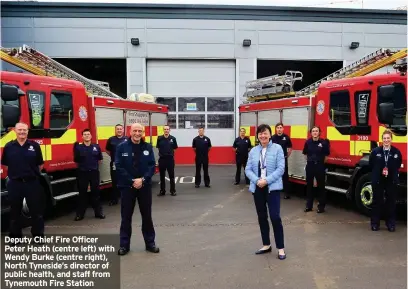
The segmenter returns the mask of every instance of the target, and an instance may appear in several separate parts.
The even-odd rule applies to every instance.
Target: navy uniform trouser
[[[195,185],[200,185],[201,181],[201,167],[203,167],[204,179],[204,183],[205,185],[209,185],[210,183],[210,179],[208,169],[209,161],[208,156],[204,157],[200,156],[202,157],[196,157],[195,162],[196,167],[195,180]]]
[[[240,182],[241,172],[241,168],[243,167],[245,169],[247,163],[248,157],[247,155],[245,156],[236,155],[236,173],[235,180],[238,184]],[[245,172],[244,172],[246,184],[248,184],[250,183],[248,178],[245,174]]]
[[[132,232],[132,218],[134,211],[136,200],[138,201],[139,209],[141,215],[142,223],[141,229],[144,239],[146,247],[151,247],[155,246],[155,232],[152,217],[152,193],[151,186],[147,185],[138,190],[131,188],[119,188],[121,195],[121,215],[120,238],[120,246],[129,249]]]
[[[78,186],[79,194],[76,213],[77,213],[77,216],[84,216],[86,210],[88,206],[88,186],[90,183],[91,195],[91,203],[94,210],[95,215],[102,214],[102,209],[100,201],[100,187],[99,189],[100,181],[100,175],[98,170],[89,170],[91,171],[78,170],[77,175]]]
[[[23,200],[25,197],[31,218],[31,234],[34,236],[44,236],[44,222],[43,215],[45,204],[45,198],[43,190],[39,181],[36,177],[28,180],[10,180],[7,184],[8,195],[10,203],[10,237],[21,237],[22,235],[21,212],[23,204]]]
[[[313,188],[314,178],[316,178],[319,197],[318,200],[319,200],[318,209],[324,209],[326,204],[325,178],[325,169],[324,164],[311,162],[308,161],[306,167],[306,171],[307,193],[307,197],[306,208],[313,209],[314,192]]]
[[[175,192],[175,177],[174,172],[175,164],[174,157],[172,156],[167,156],[165,157],[160,157],[159,160],[160,183],[160,188],[161,192],[165,192],[166,190],[165,175],[167,170],[169,176],[170,182],[170,192]]]
[[[280,215],[280,195],[281,191],[274,191],[268,192],[268,187],[260,188],[257,186],[255,191],[253,194],[256,209],[258,217],[258,221],[260,228],[262,240],[264,246],[268,246],[271,244],[270,239],[270,229],[268,219],[268,209],[274,233],[275,243],[277,249],[284,249],[284,235],[282,221]]]
[[[396,204],[397,190],[396,185],[391,182],[382,181],[376,184],[372,183],[373,193],[373,200],[371,216],[371,225],[379,225],[381,216],[382,208],[384,205],[384,196],[385,198],[385,218],[387,227],[395,226],[396,220]]]

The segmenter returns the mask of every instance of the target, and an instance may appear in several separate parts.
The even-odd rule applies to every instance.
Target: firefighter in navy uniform
[[[121,193],[121,214],[120,237],[120,248],[118,252],[119,255],[124,255],[128,253],[130,249],[130,243],[132,232],[132,218],[136,201],[137,199],[142,221],[142,226],[141,228],[147,251],[154,253],[159,253],[159,249],[155,243],[155,231],[152,218],[152,184],[151,180],[155,172],[155,160],[152,145],[144,141],[142,137],[144,129],[142,125],[138,123],[134,123],[131,127],[131,138],[126,142],[121,143],[117,148],[116,152],[115,161],[118,183],[118,187]]]
[[[236,138],[233,144],[233,148],[235,149],[236,155],[236,170],[235,183],[233,184],[237,185],[240,183],[241,169],[243,166],[245,169],[247,162],[248,158],[248,154],[252,146],[251,142],[249,137],[246,136],[246,131],[243,127],[240,130],[240,136]],[[250,182],[247,176],[245,175],[246,184],[249,185]]]
[[[325,212],[326,199],[325,182],[325,161],[327,156],[330,155],[330,147],[328,141],[320,138],[320,127],[314,126],[310,132],[312,137],[307,140],[304,145],[303,154],[306,155],[307,160],[306,169],[307,197],[306,208],[303,210],[306,212],[312,211],[313,207],[314,194],[313,186],[316,179],[319,196],[319,201],[317,213],[321,213]]]
[[[112,183],[111,199],[109,203],[110,207],[111,206],[118,204],[119,192],[117,188],[117,184],[116,169],[114,164],[115,160],[115,156],[116,148],[118,145],[124,141],[127,141],[127,137],[124,136],[124,128],[121,124],[117,124],[115,127],[115,136],[110,137],[107,142],[106,145],[106,151],[111,158],[110,165],[110,172]]]
[[[8,142],[4,147],[1,160],[1,164],[7,167],[8,177],[7,188],[10,205],[10,228],[9,237],[18,238],[22,237],[21,211],[23,204],[23,199],[25,198],[31,217],[31,233],[33,237],[38,236],[44,236],[44,225],[43,212],[45,204],[45,200],[42,188],[39,180],[44,162],[41,149],[38,143],[27,139],[28,133],[28,125],[24,123],[17,123],[14,128],[18,139]]]
[[[203,167],[204,177],[204,181],[205,187],[210,187],[210,179],[208,171],[209,159],[209,152],[212,146],[211,141],[208,137],[204,135],[204,128],[202,127],[198,129],[199,135],[193,139],[192,146],[194,150],[196,155],[195,160],[196,169],[195,180],[195,188],[199,188],[201,181],[201,166]]]
[[[99,145],[91,143],[92,136],[89,128],[82,131],[83,143],[74,145],[74,160],[77,164],[77,180],[79,193],[75,221],[79,221],[83,219],[88,205],[88,186],[90,183],[91,195],[91,200],[94,211],[95,218],[104,219],[105,217],[102,211],[102,207],[100,201],[100,180],[99,165],[103,158],[101,150]]]
[[[164,128],[164,132],[163,136],[159,136],[157,140],[157,144],[156,146],[159,150],[159,161],[160,183],[160,191],[158,196],[164,196],[166,192],[165,175],[167,169],[170,181],[170,192],[172,196],[176,196],[175,183],[174,169],[175,167],[174,152],[178,147],[177,141],[175,137],[170,134],[170,128],[167,124]]]
[[[378,231],[380,227],[380,218],[383,204],[384,206],[384,195],[386,198],[385,204],[386,216],[386,226],[390,232],[395,232],[396,209],[397,187],[399,180],[398,175],[402,162],[402,155],[399,149],[391,145],[392,139],[392,131],[387,130],[382,134],[383,146],[373,149],[369,158],[369,163],[371,170],[373,194],[373,200],[371,216],[371,229],[374,231]]]
[[[291,154],[292,148],[292,143],[290,137],[286,134],[284,132],[284,128],[282,123],[277,123],[275,127],[275,129],[276,133],[272,136],[272,142],[281,145],[282,148],[284,153],[285,161],[285,170],[284,174],[282,178],[285,195],[284,194],[284,199],[290,199],[290,195],[289,194],[290,190],[290,186],[288,174],[288,159]]]

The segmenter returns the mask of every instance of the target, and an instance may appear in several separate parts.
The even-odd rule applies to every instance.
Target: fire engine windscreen
[[[257,60],[257,79],[274,75],[284,75],[286,71],[299,71],[303,73],[303,77],[302,81],[295,81],[293,88],[295,92],[315,82],[340,69],[344,66],[342,61],[321,61],[299,60]]]

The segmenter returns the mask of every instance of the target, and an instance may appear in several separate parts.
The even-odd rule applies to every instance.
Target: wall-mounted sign
[[[186,110],[189,111],[197,111],[197,104],[195,103],[187,103],[186,106]]]

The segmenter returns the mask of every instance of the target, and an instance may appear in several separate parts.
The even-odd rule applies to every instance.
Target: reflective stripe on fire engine
[[[51,143],[52,145],[67,144],[74,144],[77,140],[76,133],[76,129],[69,129],[59,138],[53,138],[51,139]]]
[[[331,141],[350,141],[350,135],[343,135],[334,127],[329,126],[328,128],[327,126],[327,139],[329,139]]]
[[[407,136],[397,136],[394,134],[393,133],[392,139],[392,143],[407,143]],[[379,137],[378,141],[382,143],[382,134],[386,129],[385,127],[381,126],[379,126]]]
[[[292,125],[290,128],[290,138],[295,139],[307,139],[308,135],[308,130],[306,125]]]
[[[97,134],[98,140],[106,140],[115,135],[115,126],[100,126],[98,127],[97,128]]]
[[[247,135],[250,139],[252,147],[253,146],[255,146],[256,136],[256,131],[255,126],[241,126],[240,129],[243,128],[244,128],[246,132],[246,137]]]
[[[42,153],[43,159],[44,161],[48,161],[52,160],[52,145],[40,145],[40,146]]]
[[[362,153],[370,153],[371,149],[371,145],[370,141],[350,141],[350,155],[355,155],[360,156],[364,154]]]
[[[14,130],[12,130],[10,131],[1,138],[0,143],[0,147],[3,148],[4,148],[7,143],[16,139],[16,134]]]

